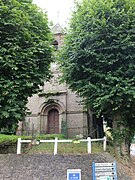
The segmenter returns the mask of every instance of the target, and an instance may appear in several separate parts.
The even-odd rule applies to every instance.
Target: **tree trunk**
[[[122,157],[127,156],[131,155],[130,154],[130,132],[129,134],[130,130],[129,127],[126,126],[123,121],[121,117],[121,115],[122,114],[118,113],[114,115],[113,121],[113,125],[114,139],[115,153],[120,156]]]

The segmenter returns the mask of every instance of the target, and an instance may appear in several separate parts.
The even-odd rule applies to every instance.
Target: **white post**
[[[103,146],[103,150],[106,151],[107,138],[105,137],[104,136]]]
[[[89,136],[87,139],[87,146],[88,154],[91,154],[91,138]]]
[[[21,154],[21,138],[18,138],[17,147],[17,154]]]
[[[55,138],[54,149],[54,155],[58,154],[57,153],[58,142],[58,138]]]

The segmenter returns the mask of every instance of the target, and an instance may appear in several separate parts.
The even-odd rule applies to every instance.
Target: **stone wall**
[[[0,154],[16,154],[17,150],[17,143],[8,143],[10,142],[6,143],[8,142],[0,144]]]
[[[13,143],[14,142],[3,142],[5,143],[1,143],[0,146],[0,154],[17,154],[17,142]],[[21,149],[22,153],[26,152],[27,148],[29,148],[29,143],[22,143],[21,145]]]

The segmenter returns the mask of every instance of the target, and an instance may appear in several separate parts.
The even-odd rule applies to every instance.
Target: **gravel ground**
[[[79,155],[55,155],[55,156],[47,154],[25,154],[21,155],[9,154],[0,155],[0,180],[66,180],[66,177],[67,169],[81,169],[81,172],[82,180],[92,180],[92,175],[91,166],[93,161],[96,162],[112,162],[115,160],[107,153],[101,153],[103,154]],[[117,166],[118,180],[130,180],[133,178],[127,177],[129,176],[125,173],[123,168],[117,163]]]

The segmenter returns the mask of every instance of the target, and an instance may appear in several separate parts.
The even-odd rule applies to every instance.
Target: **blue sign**
[[[80,174],[78,173],[69,173],[69,180],[80,180]]]
[[[67,180],[81,180],[81,170],[79,169],[73,169],[75,170],[71,169],[69,170],[67,170]]]

